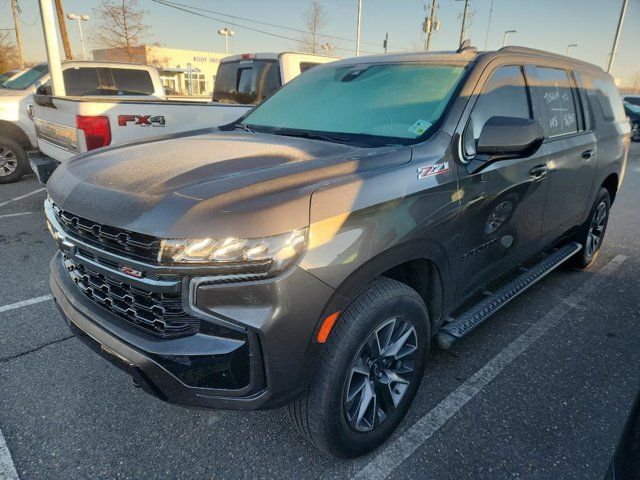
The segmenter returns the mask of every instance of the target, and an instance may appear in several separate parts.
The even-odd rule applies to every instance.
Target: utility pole
[[[468,8],[468,4],[469,0],[463,0],[464,2],[464,8],[462,17],[462,21],[460,37],[459,46],[461,47],[465,39],[466,24]]]
[[[487,49],[490,26],[492,18],[494,0],[491,0],[490,9],[488,19],[487,27],[485,37],[484,48],[485,52]]]
[[[68,36],[62,4],[62,0],[55,0],[56,11],[57,15],[58,24],[63,45],[65,56],[67,60],[72,60],[73,57]]]
[[[615,37],[608,63],[607,72],[611,73],[614,60],[616,54],[621,33],[622,26],[624,19],[626,11],[628,0],[623,0],[623,3],[620,15]]]
[[[388,50],[388,38],[389,34],[387,32],[385,35],[385,38],[383,42],[384,53],[386,54]]]
[[[40,14],[42,23],[50,74],[51,78],[53,95],[58,96],[65,96],[65,87],[62,72],[57,36],[57,32],[55,26],[55,19],[51,0],[39,0]]]
[[[360,48],[361,26],[361,18],[362,4],[362,0],[358,0],[357,22],[356,44],[355,51],[355,57],[359,56]]]
[[[18,5],[18,0],[11,0],[11,4],[12,10],[15,29],[16,40],[18,49],[20,68],[24,70],[24,56],[22,40],[19,17],[20,9]]]
[[[427,35],[425,42],[425,51],[428,51],[430,48],[431,40],[433,32],[439,30],[439,21],[437,18],[437,11],[439,6],[436,0],[432,0],[429,17],[425,18],[425,21],[423,29]]]

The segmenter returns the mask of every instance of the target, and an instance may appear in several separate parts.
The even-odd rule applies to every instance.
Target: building
[[[156,66],[159,70],[163,84],[169,94],[180,95],[211,96],[220,60],[228,55],[222,53],[194,50],[187,50],[175,49],[151,45],[142,45],[131,49],[131,59],[125,48],[117,48],[93,50],[93,57],[95,61],[117,61],[139,63]]]

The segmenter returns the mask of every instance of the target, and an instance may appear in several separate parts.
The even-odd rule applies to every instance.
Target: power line
[[[177,4],[171,3],[165,0],[150,0],[155,3],[156,3],[192,14],[194,15],[213,20],[223,23],[227,23],[237,28],[241,28],[258,33],[274,37],[297,42],[300,42],[300,39],[286,36],[258,29],[237,23],[238,22],[232,22],[187,9],[192,7],[183,8]],[[338,50],[351,51],[351,49],[337,46],[333,48]],[[364,51],[362,52],[375,54],[380,52]]]
[[[266,22],[245,17],[238,16],[195,6],[170,0],[160,0],[165,4],[184,7],[193,10],[205,12],[241,20],[272,27],[279,28],[304,34],[308,33],[307,31],[283,25]],[[319,33],[319,36],[327,38],[352,42],[355,39],[326,34]],[[375,46],[379,46],[379,43],[361,41],[361,43]]]

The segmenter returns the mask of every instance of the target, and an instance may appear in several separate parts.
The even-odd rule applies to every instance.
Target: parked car
[[[631,137],[633,141],[640,141],[640,96],[625,96],[623,101],[625,112],[631,123]]]
[[[24,71],[18,68],[17,68],[5,72],[0,74],[0,89],[3,88],[4,83],[16,77]]]
[[[29,169],[29,163],[26,152],[37,148],[35,127],[32,119],[33,97],[38,90],[43,94],[50,90],[50,80],[48,64],[40,64],[5,83],[0,91],[0,184],[18,181]],[[80,97],[85,95],[126,97],[135,99],[150,98],[162,99],[164,95],[158,72],[154,67],[132,64],[97,62],[71,61],[62,64],[64,82],[68,95]],[[52,129],[59,128],[53,124]]]
[[[118,98],[103,98],[37,97],[34,115],[41,153],[31,155],[32,164],[41,182],[45,183],[53,171],[59,164],[78,154],[102,147],[157,136],[219,126],[236,120],[287,82],[312,66],[336,60],[329,57],[288,52],[279,54],[273,53],[244,54],[227,57],[222,60],[217,73],[213,95],[213,103],[174,100],[166,101],[146,101]]]
[[[612,78],[598,67],[567,57],[519,47],[506,47],[496,52],[420,53],[361,57],[318,66],[282,88],[240,120],[222,129],[179,134],[80,155],[58,167],[47,185],[46,217],[60,250],[51,261],[51,289],[62,314],[79,337],[128,372],[145,391],[176,404],[213,408],[256,409],[287,405],[294,425],[313,445],[338,456],[362,455],[384,442],[403,419],[420,385],[433,338],[446,349],[524,290],[565,261],[580,269],[590,266],[600,251],[610,212],[625,171],[630,129]]]

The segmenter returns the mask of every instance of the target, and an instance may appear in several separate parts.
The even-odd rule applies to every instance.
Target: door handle
[[[587,150],[582,153],[582,158],[586,160],[588,160],[592,158],[595,154],[595,151],[591,149],[589,150]]]
[[[541,164],[543,165],[539,165],[532,167],[529,173],[530,176],[535,179],[541,179],[547,176],[549,169],[547,165],[545,164]]]

